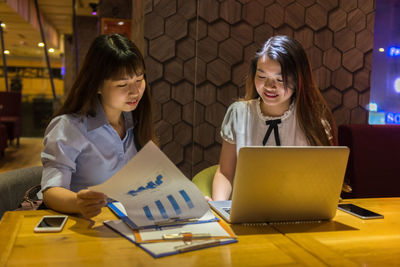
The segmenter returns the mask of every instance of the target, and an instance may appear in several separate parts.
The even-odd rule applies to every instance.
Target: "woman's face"
[[[99,92],[101,96],[101,100],[104,110],[110,112],[129,112],[135,110],[137,106],[143,95],[146,85],[143,73],[130,77],[126,75],[105,80]]]
[[[265,115],[274,116],[278,116],[282,115],[286,111],[287,111],[290,105],[292,96],[294,92],[293,86],[289,83],[286,89],[284,87],[280,63],[265,56],[258,58],[256,71],[254,79],[255,86],[258,93],[263,101],[261,105],[261,109]]]

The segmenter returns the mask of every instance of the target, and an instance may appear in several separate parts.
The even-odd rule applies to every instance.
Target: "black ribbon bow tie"
[[[264,147],[265,145],[272,132],[272,130],[274,130],[274,134],[275,140],[277,146],[281,146],[280,141],[278,129],[278,124],[281,123],[281,119],[275,119],[277,120],[272,120],[266,121],[266,125],[269,125],[269,127],[266,133],[263,142]]]

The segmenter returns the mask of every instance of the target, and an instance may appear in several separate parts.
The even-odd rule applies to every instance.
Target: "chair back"
[[[42,166],[34,166],[36,167],[31,167],[14,170],[5,172],[0,174],[0,219],[4,212],[14,210],[18,208],[18,206],[22,201],[27,190],[36,185],[41,183],[42,172],[43,168]]]
[[[0,92],[0,106],[2,106],[1,112],[0,116],[18,116],[18,117],[22,115],[22,110],[21,105],[22,99],[21,92]]]
[[[208,196],[211,197],[212,195],[212,189],[213,179],[216,171],[218,167],[218,165],[213,165],[203,170],[198,173],[193,177],[192,181],[200,190],[204,196]]]
[[[400,152],[400,126],[396,125],[355,125],[341,125],[338,129],[338,133],[339,145],[350,147],[350,153],[345,178],[352,188],[351,194],[343,193],[343,197],[352,197],[356,198],[373,197],[400,197]]]

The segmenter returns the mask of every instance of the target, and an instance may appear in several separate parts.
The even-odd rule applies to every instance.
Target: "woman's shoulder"
[[[253,106],[255,106],[256,101],[257,101],[256,99],[252,99],[250,100],[240,100],[236,101],[229,106],[228,110],[237,111],[239,112],[247,110]]]
[[[81,115],[75,114],[64,114],[55,117],[51,120],[46,130],[46,132],[48,132],[54,129],[58,129],[63,130],[68,129],[72,130],[73,129],[78,129],[80,130],[85,128],[85,117]]]

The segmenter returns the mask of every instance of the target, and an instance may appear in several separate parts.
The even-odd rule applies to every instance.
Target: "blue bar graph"
[[[155,203],[157,206],[160,212],[160,213],[165,220],[166,218],[167,220],[168,216],[164,207],[160,200],[157,200]]]
[[[176,214],[178,215],[182,213],[182,212],[179,205],[178,204],[175,199],[172,195],[168,195],[167,197],[174,209]]]
[[[154,220],[154,219],[148,206],[144,206],[146,207],[143,207],[143,209],[147,218],[150,220]]]
[[[180,190],[179,192],[187,204],[190,209],[194,208],[194,206],[190,198],[187,193],[183,190]]]

